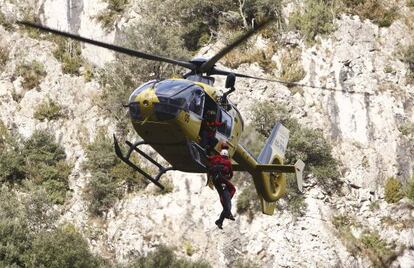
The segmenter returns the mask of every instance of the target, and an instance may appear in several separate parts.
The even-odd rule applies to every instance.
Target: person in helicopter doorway
[[[229,158],[228,148],[225,144],[219,155],[210,156],[209,159],[210,164],[209,169],[209,174],[216,189],[219,195],[220,199],[223,209],[220,215],[218,220],[215,221],[215,224],[221,229],[225,218],[229,219],[234,221],[235,220],[231,212],[231,200],[235,193],[236,189],[234,185],[230,182],[233,175],[231,161]]]
[[[200,146],[206,150],[207,154],[207,155],[211,155],[214,149],[214,148],[218,142],[217,138],[215,138],[216,130],[217,132],[217,127],[223,125],[223,122],[220,122],[216,120],[217,115],[216,111],[212,110],[210,110],[206,112],[206,116],[202,123],[200,134],[201,137]]]

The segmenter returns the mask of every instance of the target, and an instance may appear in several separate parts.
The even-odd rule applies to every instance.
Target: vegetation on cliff
[[[21,144],[17,138],[8,132],[3,123],[0,124],[1,132],[0,146],[4,149],[0,153],[0,182],[10,185],[12,187],[21,189],[24,191],[29,191],[33,189],[28,186],[40,187],[45,190],[50,201],[59,204],[63,204],[69,189],[68,181],[68,177],[71,171],[71,166],[66,160],[66,155],[62,146],[56,143],[50,134],[44,131],[35,131],[32,136]]]
[[[301,159],[307,164],[304,173],[305,177],[311,174],[316,178],[318,182],[327,193],[332,193],[339,189],[341,183],[339,180],[338,161],[333,158],[332,153],[332,147],[328,141],[324,138],[321,131],[302,126],[297,119],[293,118],[287,107],[267,101],[254,106],[251,111],[252,115],[252,124],[253,128],[246,135],[260,138],[249,139],[245,139],[247,147],[258,156],[258,153],[264,145],[265,138],[269,136],[275,124],[279,121],[290,130],[290,137],[285,158],[287,164],[293,164],[297,159]],[[303,196],[298,192],[294,177],[288,178],[288,190],[285,198],[288,210],[299,216],[303,214],[306,207]],[[237,203],[237,208],[239,213],[249,212],[250,214],[258,208],[254,186],[251,179],[247,178],[243,181],[251,182],[243,190],[239,196]]]

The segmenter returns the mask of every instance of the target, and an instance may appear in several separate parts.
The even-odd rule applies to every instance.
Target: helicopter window
[[[165,80],[156,84],[155,89],[156,87],[156,94],[158,95],[169,96],[173,96],[193,85],[193,83],[189,81],[183,80]]]
[[[197,75],[191,75],[185,78],[188,80],[199,82],[201,82],[212,86],[214,83],[215,79],[212,77],[208,77]]]
[[[222,110],[220,110],[220,121],[224,123],[224,124],[218,127],[218,131],[228,137],[231,135],[232,125],[232,117],[226,112]]]
[[[200,116],[202,116],[203,107],[204,101],[204,94],[202,90],[201,89],[197,89],[192,92],[192,99],[189,106],[189,110],[195,113]]]
[[[135,98],[138,94],[142,92],[146,89],[152,87],[156,81],[157,80],[152,80],[140,86],[134,90],[129,99],[129,103],[134,102],[135,102]]]
[[[202,92],[201,88],[195,85],[191,86],[193,87],[188,88],[188,87],[178,93],[170,98],[170,104],[181,107],[182,108],[186,110],[193,108],[192,111],[197,113],[196,106],[191,106],[197,91]]]

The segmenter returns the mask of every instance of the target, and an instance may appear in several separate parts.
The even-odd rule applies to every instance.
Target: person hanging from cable
[[[227,148],[227,145],[223,146],[222,147],[226,148],[221,150],[219,155],[210,156],[209,159],[210,164],[209,169],[209,174],[216,189],[219,195],[220,201],[223,207],[223,209],[220,215],[218,220],[215,221],[215,223],[221,230],[225,218],[232,220],[235,220],[231,212],[231,200],[235,193],[236,189],[234,185],[230,182],[233,175],[231,160],[229,158],[229,154]]]

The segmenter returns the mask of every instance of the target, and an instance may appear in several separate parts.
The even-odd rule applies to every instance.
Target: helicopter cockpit
[[[212,77],[196,75],[189,75],[185,77],[188,80],[197,82],[201,82],[207,84],[211,86],[213,86],[215,79]]]
[[[154,111],[157,118],[161,121],[170,120],[176,117],[181,109],[182,110],[191,112],[201,119],[203,115],[203,111],[205,98],[205,94],[202,88],[190,81],[184,80],[171,80],[157,81],[153,80],[144,84],[136,89],[131,95],[129,101],[130,114],[133,119],[140,120],[140,104],[137,100],[137,96],[147,89],[149,88],[153,88],[160,103],[154,103]]]

